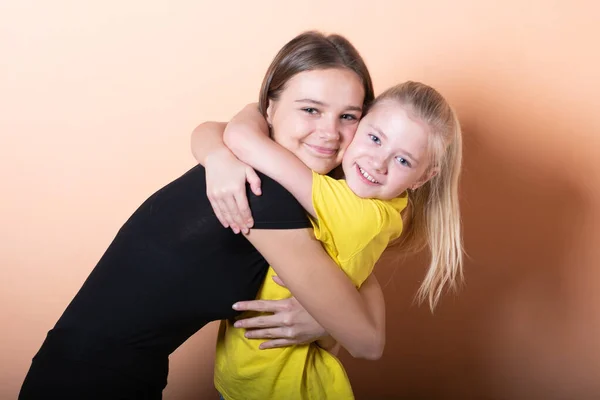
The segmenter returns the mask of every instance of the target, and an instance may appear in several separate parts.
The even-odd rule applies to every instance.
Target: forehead
[[[379,130],[385,134],[392,145],[411,147],[413,151],[420,150],[424,150],[429,138],[429,128],[425,122],[413,115],[407,108],[396,101],[392,100],[383,100],[375,104],[361,122],[368,129],[372,129]]]
[[[427,132],[428,128],[427,124],[419,118],[418,118],[405,106],[394,100],[382,100],[373,105],[364,119],[367,122],[375,125],[386,133],[386,128],[391,133],[394,131],[402,131]]]
[[[360,78],[356,73],[348,69],[329,68],[331,69],[326,69],[306,71],[301,72],[292,77],[287,83],[280,98],[294,101],[302,99],[308,99],[322,102],[330,105],[362,107],[364,96],[364,88]]]

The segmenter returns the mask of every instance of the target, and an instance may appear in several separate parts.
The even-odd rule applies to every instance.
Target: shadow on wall
[[[585,179],[574,180],[573,168],[563,168],[564,159],[558,158],[557,139],[568,137],[576,128],[567,120],[548,119],[548,115],[559,115],[566,102],[558,94],[542,91],[533,79],[512,81],[506,76],[487,79],[491,75],[478,65],[460,75],[469,77],[470,87],[454,77],[444,77],[444,81],[456,85],[451,92],[458,94],[452,100],[460,114],[465,136],[465,157],[461,196],[466,251],[470,254],[465,266],[466,285],[457,296],[445,295],[433,317],[425,304],[419,307],[411,303],[423,275],[427,259],[424,254],[404,258],[391,252],[385,255],[376,271],[385,291],[387,308],[387,345],[384,357],[376,362],[353,360],[346,353],[342,356],[358,400],[385,399],[435,400],[440,399],[490,400],[573,399],[584,400],[600,398],[598,337],[600,329],[590,327],[590,314],[581,300],[581,285],[595,265],[580,256],[586,241],[581,226],[587,224],[592,207]],[[211,373],[215,331],[188,342],[173,355],[173,373],[164,398],[215,397]],[[546,100],[532,113],[516,95],[529,92],[546,99],[561,99],[554,103]]]
[[[522,125],[546,127],[546,121],[529,121],[525,124],[511,116],[510,103],[491,108],[489,90],[482,89],[468,95],[468,106],[460,107],[465,140],[465,156],[461,193],[465,245],[469,256],[465,265],[466,284],[457,296],[445,295],[433,317],[426,305],[419,307],[411,303],[423,276],[427,258],[423,254],[398,261],[399,254],[386,254],[377,269],[379,280],[384,287],[387,309],[387,344],[384,357],[376,363],[351,359],[347,354],[342,357],[354,386],[357,399],[553,399],[564,398],[591,399],[594,392],[600,398],[600,389],[591,372],[599,372],[597,365],[582,365],[574,359],[569,367],[564,342],[572,327],[572,289],[567,287],[568,275],[576,273],[572,254],[580,226],[589,208],[583,188],[548,166],[561,160],[548,160],[541,142],[533,148],[515,150],[521,136],[533,134]],[[556,125],[553,132],[547,132],[548,139],[565,133]]]

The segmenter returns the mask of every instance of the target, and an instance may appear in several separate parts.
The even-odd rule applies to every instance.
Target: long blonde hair
[[[456,113],[441,94],[430,86],[417,82],[408,81],[388,89],[375,99],[375,103],[384,100],[396,100],[415,117],[427,124],[431,132],[429,143],[430,167],[438,169],[438,173],[421,187],[409,192],[409,205],[403,214],[404,230],[398,244],[403,251],[418,251],[427,246],[430,250],[431,258],[427,273],[417,293],[417,300],[421,303],[427,299],[432,312],[446,286],[455,290],[458,282],[463,280],[463,250],[458,192],[458,187],[462,161],[462,133]]]

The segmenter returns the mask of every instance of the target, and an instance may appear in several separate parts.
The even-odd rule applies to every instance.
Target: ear
[[[413,190],[415,190],[422,186],[434,177],[439,173],[440,169],[439,167],[434,167],[425,172],[421,178],[415,182],[411,188]]]

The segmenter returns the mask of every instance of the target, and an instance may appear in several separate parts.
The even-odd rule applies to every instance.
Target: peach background
[[[278,48],[300,31],[313,28],[345,34],[361,50],[371,70],[378,91],[405,79],[422,80],[439,88],[457,108],[464,124],[466,157],[462,190],[466,246],[471,258],[466,267],[467,284],[459,296],[447,296],[434,316],[410,303],[424,269],[419,257],[396,263],[396,255],[388,255],[377,273],[386,285],[389,342],[383,359],[375,363],[345,359],[359,399],[600,399],[600,173],[599,152],[600,104],[599,7],[592,2],[530,1],[330,1],[326,2],[113,0],[98,2],[0,1],[0,175],[2,184],[0,276],[0,398],[15,398],[33,354],[127,217],[149,194],[193,166],[188,137],[195,124],[208,119],[225,119],[245,103],[256,99],[261,77]],[[194,337],[174,354],[166,399],[213,398],[211,371],[214,325]]]

